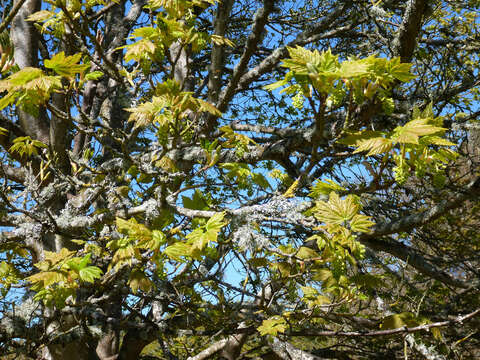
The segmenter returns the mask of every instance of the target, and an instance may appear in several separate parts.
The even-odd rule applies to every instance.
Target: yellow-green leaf
[[[103,76],[103,72],[99,71],[94,71],[85,75],[85,79],[88,81],[89,80],[96,80],[102,77]]]
[[[190,256],[191,250],[191,245],[181,242],[177,242],[172,245],[168,246],[164,251],[165,256],[166,255],[173,260],[182,261],[181,257],[185,257]]]
[[[337,183],[330,179],[325,179],[325,181],[322,181],[318,180],[313,186],[311,191],[309,195],[314,198],[318,198],[321,195],[328,195],[333,191],[345,191],[346,189],[339,185]]]
[[[400,58],[397,57],[389,61],[387,65],[387,70],[394,78],[399,80],[403,82],[407,82],[415,78],[416,76],[411,73],[410,71],[412,64],[408,63],[402,63],[400,62]]]
[[[97,279],[101,277],[102,273],[101,269],[95,266],[87,266],[79,271],[79,275],[81,280],[92,283]]]
[[[232,47],[236,46],[235,45],[232,41],[224,37],[217,35],[213,34],[215,35],[211,35],[211,41],[216,45],[226,45]]]
[[[301,259],[308,259],[315,258],[319,257],[318,253],[311,249],[307,247],[303,247],[303,245],[296,254],[297,257]]]
[[[36,274],[30,276],[26,278],[26,280],[31,282],[32,283],[42,283],[44,288],[58,282],[63,282],[67,281],[67,279],[66,272],[56,271],[43,271]]]
[[[327,281],[333,277],[333,275],[331,271],[327,269],[320,269],[316,271],[313,276],[313,280],[318,281],[326,282]]]
[[[55,14],[55,13],[51,11],[45,10],[41,10],[34,13],[27,17],[26,21],[37,22],[42,22],[56,15]]]
[[[275,316],[263,321],[261,327],[260,325],[257,329],[262,336],[267,335],[271,335],[275,336],[279,333],[282,333],[286,331],[287,325],[286,321],[283,317],[277,316]]]
[[[419,136],[431,135],[436,133],[445,131],[445,129],[441,127],[434,126],[428,123],[430,119],[416,119],[409,122],[403,126],[398,127],[394,130],[394,134],[392,135],[391,139],[399,143],[418,144]]]
[[[370,139],[360,140],[356,143],[357,149],[353,152],[356,153],[367,151],[367,156],[375,155],[380,154],[387,152],[391,150],[393,146],[392,140],[381,137],[370,138]]]
[[[75,54],[71,56],[65,56],[65,53],[63,51],[53,56],[50,60],[48,58],[44,63],[46,68],[49,68],[56,72],[57,74],[68,78],[72,78],[77,74],[82,72],[89,68],[89,65],[85,64],[79,64],[82,55],[81,53]]]
[[[318,201],[314,212],[314,216],[319,220],[328,224],[341,224],[347,221],[350,221],[358,211],[358,206],[355,202],[353,196],[348,196],[342,200],[335,192],[331,192],[329,202]]]
[[[340,68],[338,71],[339,76],[343,78],[350,78],[362,76],[366,76],[368,72],[369,69],[369,65],[363,61],[359,60],[351,60],[349,61],[345,61],[341,63]]]
[[[12,86],[21,86],[43,75],[43,73],[41,69],[30,67],[26,67],[21,70],[15,73],[10,76],[5,80],[0,82],[0,90],[5,90]]]
[[[128,283],[133,292],[133,293],[137,293],[139,289],[143,291],[144,292],[148,292],[152,289],[153,285],[152,281],[145,275],[143,271],[139,270],[135,270],[133,271],[132,271],[129,278]]]
[[[352,219],[350,223],[351,230],[355,232],[368,232],[370,227],[376,224],[368,219],[370,219],[370,217],[360,214],[356,214]]]
[[[414,314],[410,312],[402,312],[404,313],[390,315],[384,318],[379,328],[386,329],[394,329],[406,326],[407,327],[414,327],[420,325],[416,318]]]
[[[156,48],[153,42],[147,39],[143,39],[133,44],[125,46],[127,49],[124,58],[127,63],[132,60],[139,61],[146,55],[150,54],[150,55],[155,53]]]

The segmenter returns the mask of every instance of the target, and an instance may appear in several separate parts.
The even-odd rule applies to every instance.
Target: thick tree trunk
[[[35,12],[40,10],[41,4],[41,0],[27,0],[20,9],[13,20],[10,34],[14,47],[14,55],[15,63],[22,69],[26,67],[36,67],[38,64],[38,35],[33,23],[25,20],[26,18]],[[37,139],[47,144],[49,143],[49,128],[45,113],[41,108],[38,116],[34,116],[22,110],[18,110],[19,119],[20,125],[25,133],[33,139]],[[15,0],[16,5],[20,0]]]

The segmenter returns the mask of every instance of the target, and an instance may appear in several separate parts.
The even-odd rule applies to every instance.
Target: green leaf
[[[247,260],[249,265],[250,265],[253,267],[264,267],[268,265],[269,263],[267,259],[263,257],[261,258],[252,258]]]
[[[291,271],[291,265],[286,262],[276,262],[278,263],[271,264],[271,268],[279,271],[282,277],[287,277],[290,275]]]
[[[197,102],[198,106],[198,110],[201,112],[207,112],[218,117],[222,115],[222,114],[214,105],[210,104],[210,103],[198,98],[196,98],[195,101]]]
[[[268,91],[272,91],[280,87],[282,87],[288,84],[288,83],[291,79],[286,76],[285,77],[285,78],[281,80],[274,82],[274,83],[263,86],[263,89]],[[290,71],[289,74],[293,75],[292,71],[291,73]]]
[[[225,213],[219,212],[214,215],[209,219],[205,225],[196,229],[187,235],[186,238],[191,246],[190,251],[190,255],[194,258],[198,259],[202,254],[203,250],[207,247],[210,242],[216,242],[220,229],[227,223],[223,221]]]
[[[147,277],[143,271],[139,270],[136,270],[132,271],[129,278],[128,283],[134,294],[138,292],[139,289],[146,293],[150,291],[153,287],[153,282]]]
[[[217,35],[211,35],[210,38],[212,42],[216,45],[226,45],[232,47],[236,46],[235,45],[232,41],[224,37]]]
[[[158,248],[165,243],[167,239],[166,238],[165,234],[159,230],[153,230],[152,232],[152,236],[153,246],[151,246],[151,248],[156,249]]]
[[[42,288],[43,287],[47,287],[53,284],[61,282],[66,282],[68,281],[67,274],[66,272],[58,271],[42,271],[38,273],[30,276],[26,278],[26,280],[32,283],[41,283]]]
[[[403,312],[403,313],[391,315],[384,318],[381,323],[380,328],[385,329],[394,329],[404,327],[404,326],[409,327],[414,327],[420,325],[414,314],[410,312]]]
[[[331,303],[331,300],[327,297],[323,295],[319,295],[318,291],[314,288],[309,286],[301,286],[301,289],[304,295],[303,297],[303,301],[305,301],[309,307],[310,308],[314,306],[320,306],[322,305]]]
[[[16,96],[16,94],[12,92],[5,95],[1,98],[0,99],[0,110],[2,110],[8,106],[15,102]]]
[[[161,231],[159,230],[154,230],[150,233],[152,234],[151,238],[146,238],[138,243],[138,247],[143,249],[150,250],[154,251],[159,249],[161,247],[160,246],[164,245],[167,241],[166,235]]]
[[[457,144],[451,142],[445,139],[438,136],[432,135],[428,135],[423,137],[419,140],[420,145],[421,144],[429,145],[430,144],[442,146],[456,146]]]
[[[85,79],[88,80],[97,80],[103,76],[104,74],[103,72],[99,71],[94,71],[85,75]]]
[[[130,37],[131,39],[140,38],[146,38],[151,39],[156,37],[160,35],[159,29],[152,27],[141,27],[136,29],[135,29]]]
[[[303,293],[305,298],[312,298],[317,296],[318,295],[318,291],[314,288],[310,286],[301,286],[300,289],[301,289]]]
[[[64,247],[58,252],[44,251],[44,260],[34,265],[41,270],[46,270],[51,269],[58,265],[62,264],[69,259],[75,255],[75,251],[70,251]]]
[[[137,221],[133,218],[129,219],[128,221],[117,217],[116,222],[117,230],[121,233],[139,241],[142,242],[150,241],[152,238],[152,234],[151,230],[146,227],[145,225],[137,223]]]
[[[8,84],[8,86],[21,86],[37,78],[42,77],[43,73],[41,69],[30,67],[26,67],[21,70],[15,73],[0,83],[0,89],[6,85],[3,84]]]
[[[54,71],[59,75],[69,78],[73,77],[77,74],[82,72],[89,68],[89,64],[78,64],[82,56],[82,53],[75,54],[71,56],[65,56],[65,53],[63,51],[53,56],[50,60],[48,58],[44,63],[46,68],[52,69]]]
[[[343,200],[334,192],[330,192],[330,198],[328,202],[318,201],[315,208],[314,215],[318,220],[326,223],[327,224],[342,224],[347,221],[349,221],[357,214],[358,210],[358,206],[355,202],[353,196],[348,196]]]
[[[124,59],[127,63],[133,60],[138,62],[147,55],[152,55],[156,52],[156,47],[154,43],[150,40],[146,39],[143,39],[131,45],[124,46],[127,50],[124,56]]]
[[[122,265],[127,264],[131,265],[132,261],[135,257],[136,253],[135,248],[131,245],[125,245],[127,246],[120,247],[115,253],[109,266],[109,271],[113,265],[116,270],[120,268]]]
[[[189,255],[198,260],[202,254],[202,252],[209,243],[210,239],[208,237],[206,232],[204,232],[202,228],[198,228],[193,231],[186,236],[187,240],[190,245],[190,251]]]
[[[95,266],[88,266],[84,268],[83,268],[79,271],[79,275],[81,280],[92,283],[97,279],[101,277],[102,273],[103,273],[101,269]]]
[[[323,235],[319,234],[320,235],[315,235],[309,238],[309,239],[316,240],[316,243],[319,250],[321,250],[326,246],[327,242],[327,240]]]
[[[55,15],[55,13],[51,11],[46,10],[42,10],[34,13],[27,17],[26,21],[37,22],[43,22],[50,18],[54,17]]]
[[[399,62],[401,61],[399,57],[390,60],[387,66],[387,70],[394,78],[403,82],[407,82],[415,78],[417,77],[410,72],[410,71],[412,64],[408,63],[403,63]]]
[[[443,337],[441,329],[437,327],[431,327],[430,330],[435,340],[440,341],[444,338]],[[460,339],[463,340],[465,339]],[[458,344],[458,341],[457,342]]]
[[[267,335],[271,335],[275,336],[279,333],[282,333],[286,331],[287,325],[286,320],[282,317],[278,316],[274,316],[266,320],[263,320],[262,325],[257,328],[257,329],[261,336]]]
[[[358,147],[357,148],[354,153],[358,153],[360,152],[367,151],[367,156],[385,153],[391,150],[393,146],[393,142],[388,138],[384,137],[387,135],[385,133],[377,131],[360,131],[362,132],[352,133],[344,138],[340,139],[338,142],[346,145]]]
[[[333,276],[332,271],[331,271],[327,269],[320,269],[316,271],[315,272],[312,278],[314,279],[312,280],[326,282],[330,280]]]
[[[297,45],[295,48],[288,47],[288,51],[291,58],[283,60],[282,66],[288,68],[296,74],[302,75],[326,76],[335,78],[339,76],[336,73],[338,65],[338,60],[337,56],[333,55],[330,50],[321,53],[317,50],[311,51]]]
[[[318,258],[319,256],[319,254],[313,250],[307,247],[303,247],[302,245],[296,254],[297,257],[301,259],[305,259]]]
[[[391,150],[393,146],[392,140],[386,138],[380,137],[374,137],[376,138],[371,138],[363,140],[360,140],[356,143],[357,149],[355,149],[354,153],[358,153],[360,152],[367,151],[367,156],[370,156],[380,154],[387,152]]]
[[[351,219],[350,226],[352,231],[357,232],[368,232],[371,226],[375,225],[375,223],[369,220],[371,218],[365,215],[357,214]]]
[[[357,146],[358,142],[363,140],[367,140],[372,138],[376,138],[385,136],[385,133],[378,131],[374,131],[367,130],[363,131],[355,132],[351,132],[345,137],[337,141],[341,144],[352,146]]]
[[[219,232],[221,228],[227,224],[228,223],[224,221],[225,213],[226,212],[217,212],[208,220],[205,226],[205,227],[207,231],[211,230],[217,233]]]
[[[210,208],[208,204],[208,200],[205,197],[200,190],[196,189],[191,199],[189,197],[183,196],[182,197],[183,206],[189,209],[202,210],[207,210]]]
[[[349,279],[358,286],[363,288],[372,289],[380,288],[384,283],[384,281],[381,275],[376,275],[365,273],[363,274],[356,274]]]
[[[349,78],[366,76],[368,73],[370,65],[364,61],[360,60],[351,60],[342,62],[338,71],[339,77],[344,78]]]
[[[82,269],[86,267],[90,262],[91,254],[88,254],[82,258],[78,257],[73,258],[66,262],[66,264],[69,268],[78,272]]]
[[[181,242],[177,242],[172,245],[168,246],[164,251],[164,254],[170,258],[174,260],[180,261],[184,261],[180,258],[190,256],[191,250],[191,245]]]
[[[252,173],[252,178],[255,183],[265,189],[269,188],[270,186],[269,182],[267,180],[264,176],[263,174],[257,173]]]
[[[309,195],[314,198],[317,198],[322,195],[329,195],[332,191],[336,192],[340,191],[344,191],[347,190],[332,180],[330,179],[325,179],[325,181],[322,181],[318,180],[313,186]]]
[[[445,131],[446,129],[429,124],[429,119],[416,119],[409,122],[403,126],[400,126],[395,129],[391,139],[399,143],[412,144],[418,144],[420,136],[430,135],[441,132]]]

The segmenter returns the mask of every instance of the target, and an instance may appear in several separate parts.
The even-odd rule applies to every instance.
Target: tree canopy
[[[1,3],[0,50],[0,350],[3,359],[193,359],[480,359],[480,256],[479,103],[480,1],[392,0],[297,1],[269,0],[12,0]]]

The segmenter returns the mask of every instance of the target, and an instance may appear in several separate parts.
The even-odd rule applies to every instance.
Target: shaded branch
[[[309,331],[295,332],[288,334],[294,336],[331,336],[354,337],[365,337],[388,336],[402,334],[413,333],[423,331],[428,331],[433,328],[445,327],[455,325],[463,326],[464,322],[480,315],[480,308],[474,311],[465,315],[460,315],[451,320],[441,321],[409,328],[405,327],[383,330],[367,332],[355,331]]]
[[[444,200],[425,211],[407,216],[391,221],[377,224],[371,231],[371,232],[361,236],[361,241],[366,241],[370,239],[392,234],[408,231],[416,227],[424,225],[440,217],[449,211],[462,205],[465,201],[477,199],[480,192],[480,178],[478,178],[473,181],[460,193],[453,196],[452,198]]]

